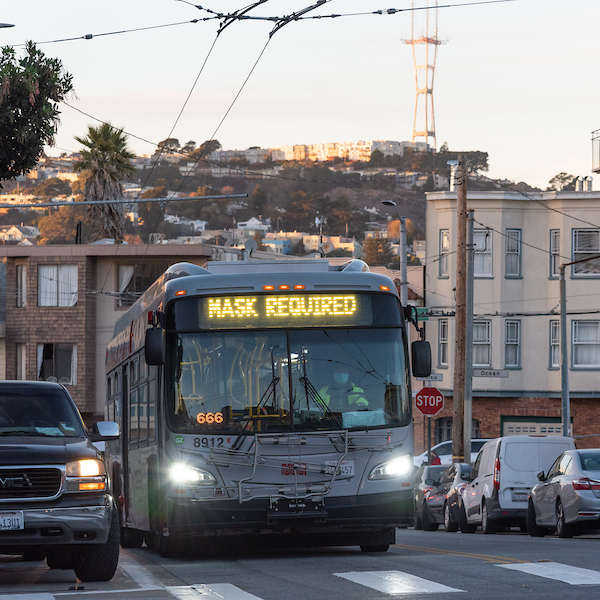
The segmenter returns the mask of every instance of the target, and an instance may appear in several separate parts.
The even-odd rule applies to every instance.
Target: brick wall
[[[37,380],[37,345],[45,343],[58,343],[75,344],[77,348],[77,385],[67,387],[82,413],[92,412],[95,407],[95,294],[85,292],[95,289],[95,263],[92,259],[81,257],[70,257],[62,262],[57,262],[58,257],[29,257],[25,259],[9,258],[7,262],[7,285],[8,295],[6,309],[7,324],[6,331],[6,379],[16,379],[16,343],[26,344],[26,375],[29,380]],[[74,307],[38,307],[38,266],[45,264],[76,264],[78,268],[78,300]],[[27,269],[27,306],[20,308],[16,306],[16,264],[25,264]]]

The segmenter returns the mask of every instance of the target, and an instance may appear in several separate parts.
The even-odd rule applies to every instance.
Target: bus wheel
[[[143,545],[144,539],[144,535],[139,531],[135,529],[125,528],[121,528],[121,539],[120,543],[122,548],[139,548]]]
[[[118,564],[119,552],[119,536],[120,530],[117,509],[113,507],[111,518],[111,525],[109,535],[106,544],[93,544],[76,547],[73,552],[73,567],[77,576],[82,582],[101,581],[109,581],[114,576]]]
[[[378,544],[380,545],[374,544],[376,545],[361,545],[360,547],[362,552],[387,552],[389,548],[389,544]]]

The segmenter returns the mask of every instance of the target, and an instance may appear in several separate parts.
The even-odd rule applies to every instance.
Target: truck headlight
[[[95,459],[83,459],[76,461],[70,462],[66,464],[67,487],[67,491],[74,492],[88,491],[93,492],[104,491],[106,487],[105,467],[102,461]]]
[[[66,475],[69,477],[97,477],[105,474],[104,464],[100,461],[95,459],[83,459],[85,460],[74,461],[66,464]]]
[[[369,475],[368,480],[377,480],[395,478],[406,476],[411,472],[412,465],[411,455],[405,455],[396,458],[388,462],[374,468]]]
[[[170,469],[170,477],[173,482],[183,484],[203,484],[207,485],[216,484],[216,479],[211,473],[192,467],[183,463],[174,463]]]

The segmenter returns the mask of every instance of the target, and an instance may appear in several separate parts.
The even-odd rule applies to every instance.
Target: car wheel
[[[459,528],[462,533],[473,533],[477,530],[477,525],[469,523],[467,519],[464,505],[461,502],[459,505]]]
[[[526,516],[526,525],[527,531],[531,537],[544,537],[548,533],[547,528],[541,527],[537,524],[534,505],[532,500],[529,500]]]
[[[134,529],[126,528],[121,528],[121,532],[120,543],[121,547],[126,548],[139,548],[143,545],[144,539],[144,535],[139,531]]]
[[[495,522],[489,519],[487,507],[485,501],[482,505],[482,532],[485,534],[495,534],[497,531],[497,526]]]
[[[105,544],[93,544],[75,547],[73,553],[73,567],[77,576],[82,582],[101,581],[109,581],[114,576],[118,564],[120,541],[120,530],[118,513],[117,508],[113,506],[111,514],[111,524],[108,538]]]
[[[444,520],[445,530],[448,532],[454,532],[458,531],[458,524],[452,518],[451,513],[450,506],[447,502],[444,507]]]
[[[423,508],[422,525],[424,531],[437,531],[439,527],[438,523],[432,521],[430,513],[428,508],[426,504]]]
[[[415,508],[414,517],[414,529],[417,530],[422,530],[423,528],[421,516],[417,508]]]
[[[560,499],[558,499],[556,506],[556,522],[557,520],[556,532],[557,536],[561,538],[569,538],[573,537],[573,528],[565,522],[564,508]]]

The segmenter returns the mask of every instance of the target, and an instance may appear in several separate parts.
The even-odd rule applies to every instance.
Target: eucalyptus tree
[[[127,136],[122,129],[118,129],[107,123],[103,123],[97,127],[89,126],[87,136],[74,138],[83,145],[80,159],[75,166],[76,171],[83,172],[85,176],[84,195],[85,200],[95,202],[123,199],[122,181],[133,176],[137,170],[131,161],[135,156],[127,147]],[[94,231],[98,239],[111,238],[117,243],[123,242],[125,231],[125,218],[122,204],[100,204],[90,206],[89,210]]]

